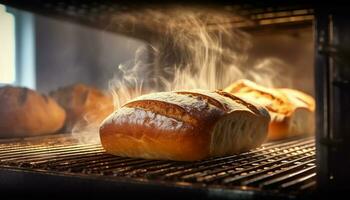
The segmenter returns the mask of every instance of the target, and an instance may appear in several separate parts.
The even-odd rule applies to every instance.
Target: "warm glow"
[[[0,83],[4,83],[6,84],[15,82],[15,25],[14,16],[11,14],[7,13],[4,6],[0,4],[0,23],[1,27],[0,32]]]
[[[158,30],[162,30],[162,37],[157,40],[157,45],[150,44],[153,48],[141,49],[136,54],[135,61],[125,65],[121,64],[118,69],[123,75],[122,79],[118,78],[111,80],[110,85],[115,98],[115,105],[116,109],[123,105],[125,102],[144,93],[166,91],[189,89],[204,89],[211,90],[222,89],[237,80],[244,78],[249,79],[266,86],[273,86],[281,76],[277,76],[283,61],[277,58],[269,58],[263,59],[254,65],[247,66],[247,62],[250,58],[247,51],[252,48],[251,36],[228,23],[234,16],[233,14],[227,15],[215,10],[203,10],[190,9],[182,7],[173,7],[166,11],[160,12],[156,10],[145,9],[144,11],[140,10],[136,13],[127,13],[123,15],[116,16],[115,20],[119,22],[123,21],[131,23],[142,21],[146,27],[148,22],[152,26],[159,26]],[[145,49],[154,58],[149,64],[138,58],[144,53]],[[144,82],[148,80],[157,80],[157,86],[145,89]],[[172,74],[174,78],[169,78],[163,74]],[[157,70],[162,70],[164,73],[157,73]],[[213,22],[218,22],[213,26]],[[144,74],[139,72],[144,70]],[[168,60],[172,60],[169,64]]]
[[[181,7],[173,7],[170,9],[162,12],[149,9],[139,10],[135,13],[131,12],[115,16],[115,25],[126,23],[137,23],[141,21],[144,26],[156,26],[161,31],[161,35],[155,43],[150,43],[150,49],[143,46],[135,53],[135,59],[124,64],[120,64],[117,70],[120,75],[109,81],[110,89],[114,97],[115,109],[119,108],[128,101],[140,95],[153,92],[194,89],[203,89],[212,90],[223,89],[235,81],[243,78],[252,80],[260,84],[267,86],[273,86],[283,76],[279,76],[279,68],[283,65],[282,61],[276,58],[269,58],[263,59],[253,65],[247,65],[247,60],[250,59],[248,51],[253,46],[250,34],[241,31],[228,23],[232,17],[213,10],[208,14],[207,10],[203,10],[189,9]],[[94,143],[99,142],[98,127],[92,126],[85,128],[77,127],[74,134],[81,142]],[[148,60],[143,59],[144,55],[151,55],[152,59]],[[155,81],[153,85],[146,85],[149,80]],[[214,27],[213,22],[219,22]]]

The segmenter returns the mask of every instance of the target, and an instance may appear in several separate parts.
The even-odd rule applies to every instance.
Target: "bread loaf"
[[[264,87],[248,80],[238,80],[223,90],[241,98],[255,102],[267,108],[270,114],[271,118],[268,135],[268,140],[275,140],[288,138],[294,136],[312,134],[314,131],[314,111],[315,103],[312,97],[302,92],[291,89],[277,89]]]
[[[21,87],[5,86],[0,88],[0,138],[11,137],[15,137],[34,136],[48,134],[57,132],[63,125],[65,120],[65,111],[50,97],[40,94],[33,90]]]
[[[112,113],[114,109],[112,97],[97,89],[93,87],[82,84],[74,84],[64,87],[60,88],[54,91],[50,92],[51,97],[52,97],[66,110],[67,116],[65,126],[65,130],[71,131],[73,127],[79,123],[79,126],[83,126],[89,124],[94,123],[98,124],[111,113]]]
[[[192,90],[188,91],[181,91],[154,93],[141,96],[127,103],[104,120],[100,128],[100,137],[102,145],[107,152],[115,155],[122,156],[155,159],[165,159],[183,161],[189,161],[200,160],[208,157],[229,155],[245,151],[259,146],[265,141],[270,117],[267,111],[263,107],[254,105],[226,92],[218,91],[213,92],[201,90]]]
[[[293,111],[290,118],[290,123],[287,136],[309,135],[314,134],[315,130],[315,100],[309,95],[297,90],[284,88],[282,89],[277,89],[281,92],[286,95],[289,100],[292,103],[293,107]]]

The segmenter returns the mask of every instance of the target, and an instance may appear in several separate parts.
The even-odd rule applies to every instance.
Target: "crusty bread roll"
[[[30,89],[21,87],[5,86],[0,88],[0,138],[14,137],[34,136],[48,134],[56,132],[63,126],[65,119],[65,111],[51,98],[40,94]]]
[[[274,89],[261,86],[251,81],[242,79],[237,81],[223,90],[241,98],[255,102],[267,108],[270,114],[271,118],[268,135],[268,140],[277,140],[305,134],[305,135],[314,133],[314,117],[315,101],[311,96],[299,91],[291,89]]]
[[[112,154],[122,156],[155,159],[163,159],[183,161],[193,161],[215,156],[222,156],[242,152],[260,146],[266,139],[270,116],[265,108],[251,104],[231,94],[221,91],[212,92],[201,90],[191,90],[189,91],[163,92],[150,94],[141,96],[127,103],[108,117],[102,124],[100,128],[100,136],[101,142],[105,150]]]
[[[82,84],[74,84],[64,87],[60,88],[54,91],[50,92],[50,96],[54,98],[66,111],[67,115],[65,126],[65,130],[70,131],[76,126],[82,126],[93,123],[100,124],[104,118],[114,111],[113,101],[112,97],[97,89],[93,87]]]

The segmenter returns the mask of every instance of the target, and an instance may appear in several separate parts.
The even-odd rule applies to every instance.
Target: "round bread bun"
[[[59,106],[52,98],[41,94],[33,90],[24,87],[4,86],[0,88],[0,138],[18,137],[35,136],[54,133],[61,129],[64,124],[66,115],[64,109]]]
[[[57,90],[50,92],[51,97],[52,97],[66,110],[67,116],[65,126],[65,131],[72,131],[76,127],[83,127],[89,124],[99,124],[105,118],[114,111],[113,99],[112,96],[106,94],[102,91],[96,88],[82,84],[74,84],[65,87],[59,88]]]

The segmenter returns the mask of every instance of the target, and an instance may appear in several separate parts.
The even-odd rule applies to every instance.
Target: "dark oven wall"
[[[277,79],[276,86],[281,87],[290,87],[298,89],[314,95],[314,32],[312,24],[287,28],[280,28],[278,29],[274,28],[261,30],[250,32],[253,45],[251,49],[248,53],[251,58],[248,63],[249,66],[253,66],[258,64],[265,60],[271,62],[270,66],[275,70],[275,73],[273,79]]]

